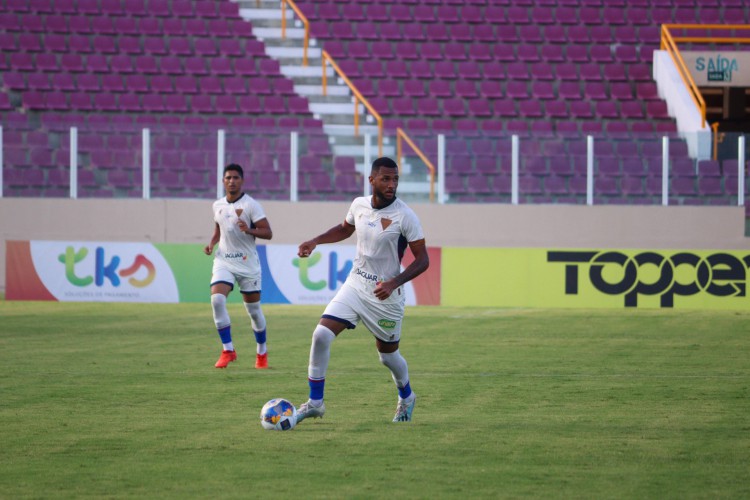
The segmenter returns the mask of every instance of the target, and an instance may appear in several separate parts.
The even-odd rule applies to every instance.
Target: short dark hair
[[[223,175],[224,175],[229,171],[237,171],[240,177],[244,179],[244,174],[243,170],[241,166],[235,163],[233,163],[226,166],[223,171]]]
[[[371,174],[378,172],[381,167],[397,169],[398,171],[398,166],[396,162],[392,159],[388,157],[379,157],[372,162],[371,170]]]

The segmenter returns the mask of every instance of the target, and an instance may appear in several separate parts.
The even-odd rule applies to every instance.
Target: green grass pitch
[[[391,423],[397,395],[389,373],[379,362],[372,338],[362,327],[343,333],[333,344],[326,390],[327,416],[306,422],[289,432],[266,431],[259,426],[259,408],[272,397],[286,397],[298,406],[307,396],[306,368],[311,334],[323,307],[266,305],[270,370],[254,370],[254,341],[246,314],[239,304],[229,305],[238,360],[223,371],[212,367],[221,349],[208,304],[97,304],[0,301],[0,498],[624,498],[750,498],[750,312],[705,312],[665,310],[525,310],[429,307],[408,308],[401,349],[409,363],[412,385],[419,398],[412,423]]]

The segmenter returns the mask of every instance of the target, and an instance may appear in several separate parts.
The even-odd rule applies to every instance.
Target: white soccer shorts
[[[394,343],[399,341],[404,313],[404,300],[393,302],[381,302],[363,297],[363,293],[345,283],[325,309],[322,317],[342,321],[348,324],[348,328],[354,328],[361,321],[368,330],[376,337],[385,343]]]
[[[229,284],[233,289],[235,280],[239,286],[240,293],[247,293],[260,292],[262,288],[262,283],[261,276],[246,276],[236,275],[220,265],[214,265],[210,284],[213,285],[220,282]]]

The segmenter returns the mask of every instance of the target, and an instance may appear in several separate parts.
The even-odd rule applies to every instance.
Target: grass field
[[[298,404],[307,398],[306,369],[310,337],[322,307],[266,306],[271,370],[254,370],[254,344],[247,316],[238,304],[230,307],[239,359],[226,370],[212,368],[220,349],[208,304],[79,304],[0,301],[0,498],[257,498],[261,497],[332,498],[750,498],[750,312],[696,312],[644,310],[589,311],[409,308],[401,350],[410,364],[412,385],[419,398],[412,423],[391,424],[397,396],[388,371],[379,363],[372,338],[361,328],[343,334],[333,345],[327,386],[325,419],[304,422],[291,432],[264,431],[257,420],[260,407],[272,397],[285,397]]]

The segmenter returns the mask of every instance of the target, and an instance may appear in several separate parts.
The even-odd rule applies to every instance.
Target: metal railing
[[[286,7],[287,3],[297,15],[303,24],[304,26],[303,53],[303,66],[308,66],[308,50],[310,34],[310,25],[309,21],[296,4],[291,0],[281,0],[281,33],[282,39],[286,39]]]
[[[726,37],[708,36],[674,36],[671,30],[682,29],[705,30],[715,29],[724,30],[750,30],[750,25],[695,24],[664,24],[661,28],[661,50],[666,50],[677,68],[681,78],[701,115],[701,128],[706,126],[706,104],[679,51],[678,43],[715,43],[719,44],[750,43],[750,37],[744,37],[730,36]]]
[[[378,125],[378,146],[379,156],[383,156],[383,120],[380,115],[361,93],[341,69],[332,57],[323,49],[321,53],[322,63],[322,92],[324,96],[327,95],[327,78],[326,69],[327,63],[330,63],[334,70],[349,88],[354,96],[354,119],[355,135],[359,135],[359,106],[360,101],[370,113],[376,121]]]
[[[682,27],[687,25],[673,25],[663,24],[661,30],[661,50],[666,50],[677,68],[679,74],[699,112],[701,117],[701,128],[705,127],[706,121],[706,104],[680,53],[675,40],[670,31],[670,27]]]
[[[430,202],[434,202],[435,192],[436,169],[433,164],[407,134],[404,130],[399,127],[396,129],[397,134],[397,158],[400,164],[403,150],[402,141],[405,141],[426,165],[430,172]]]

